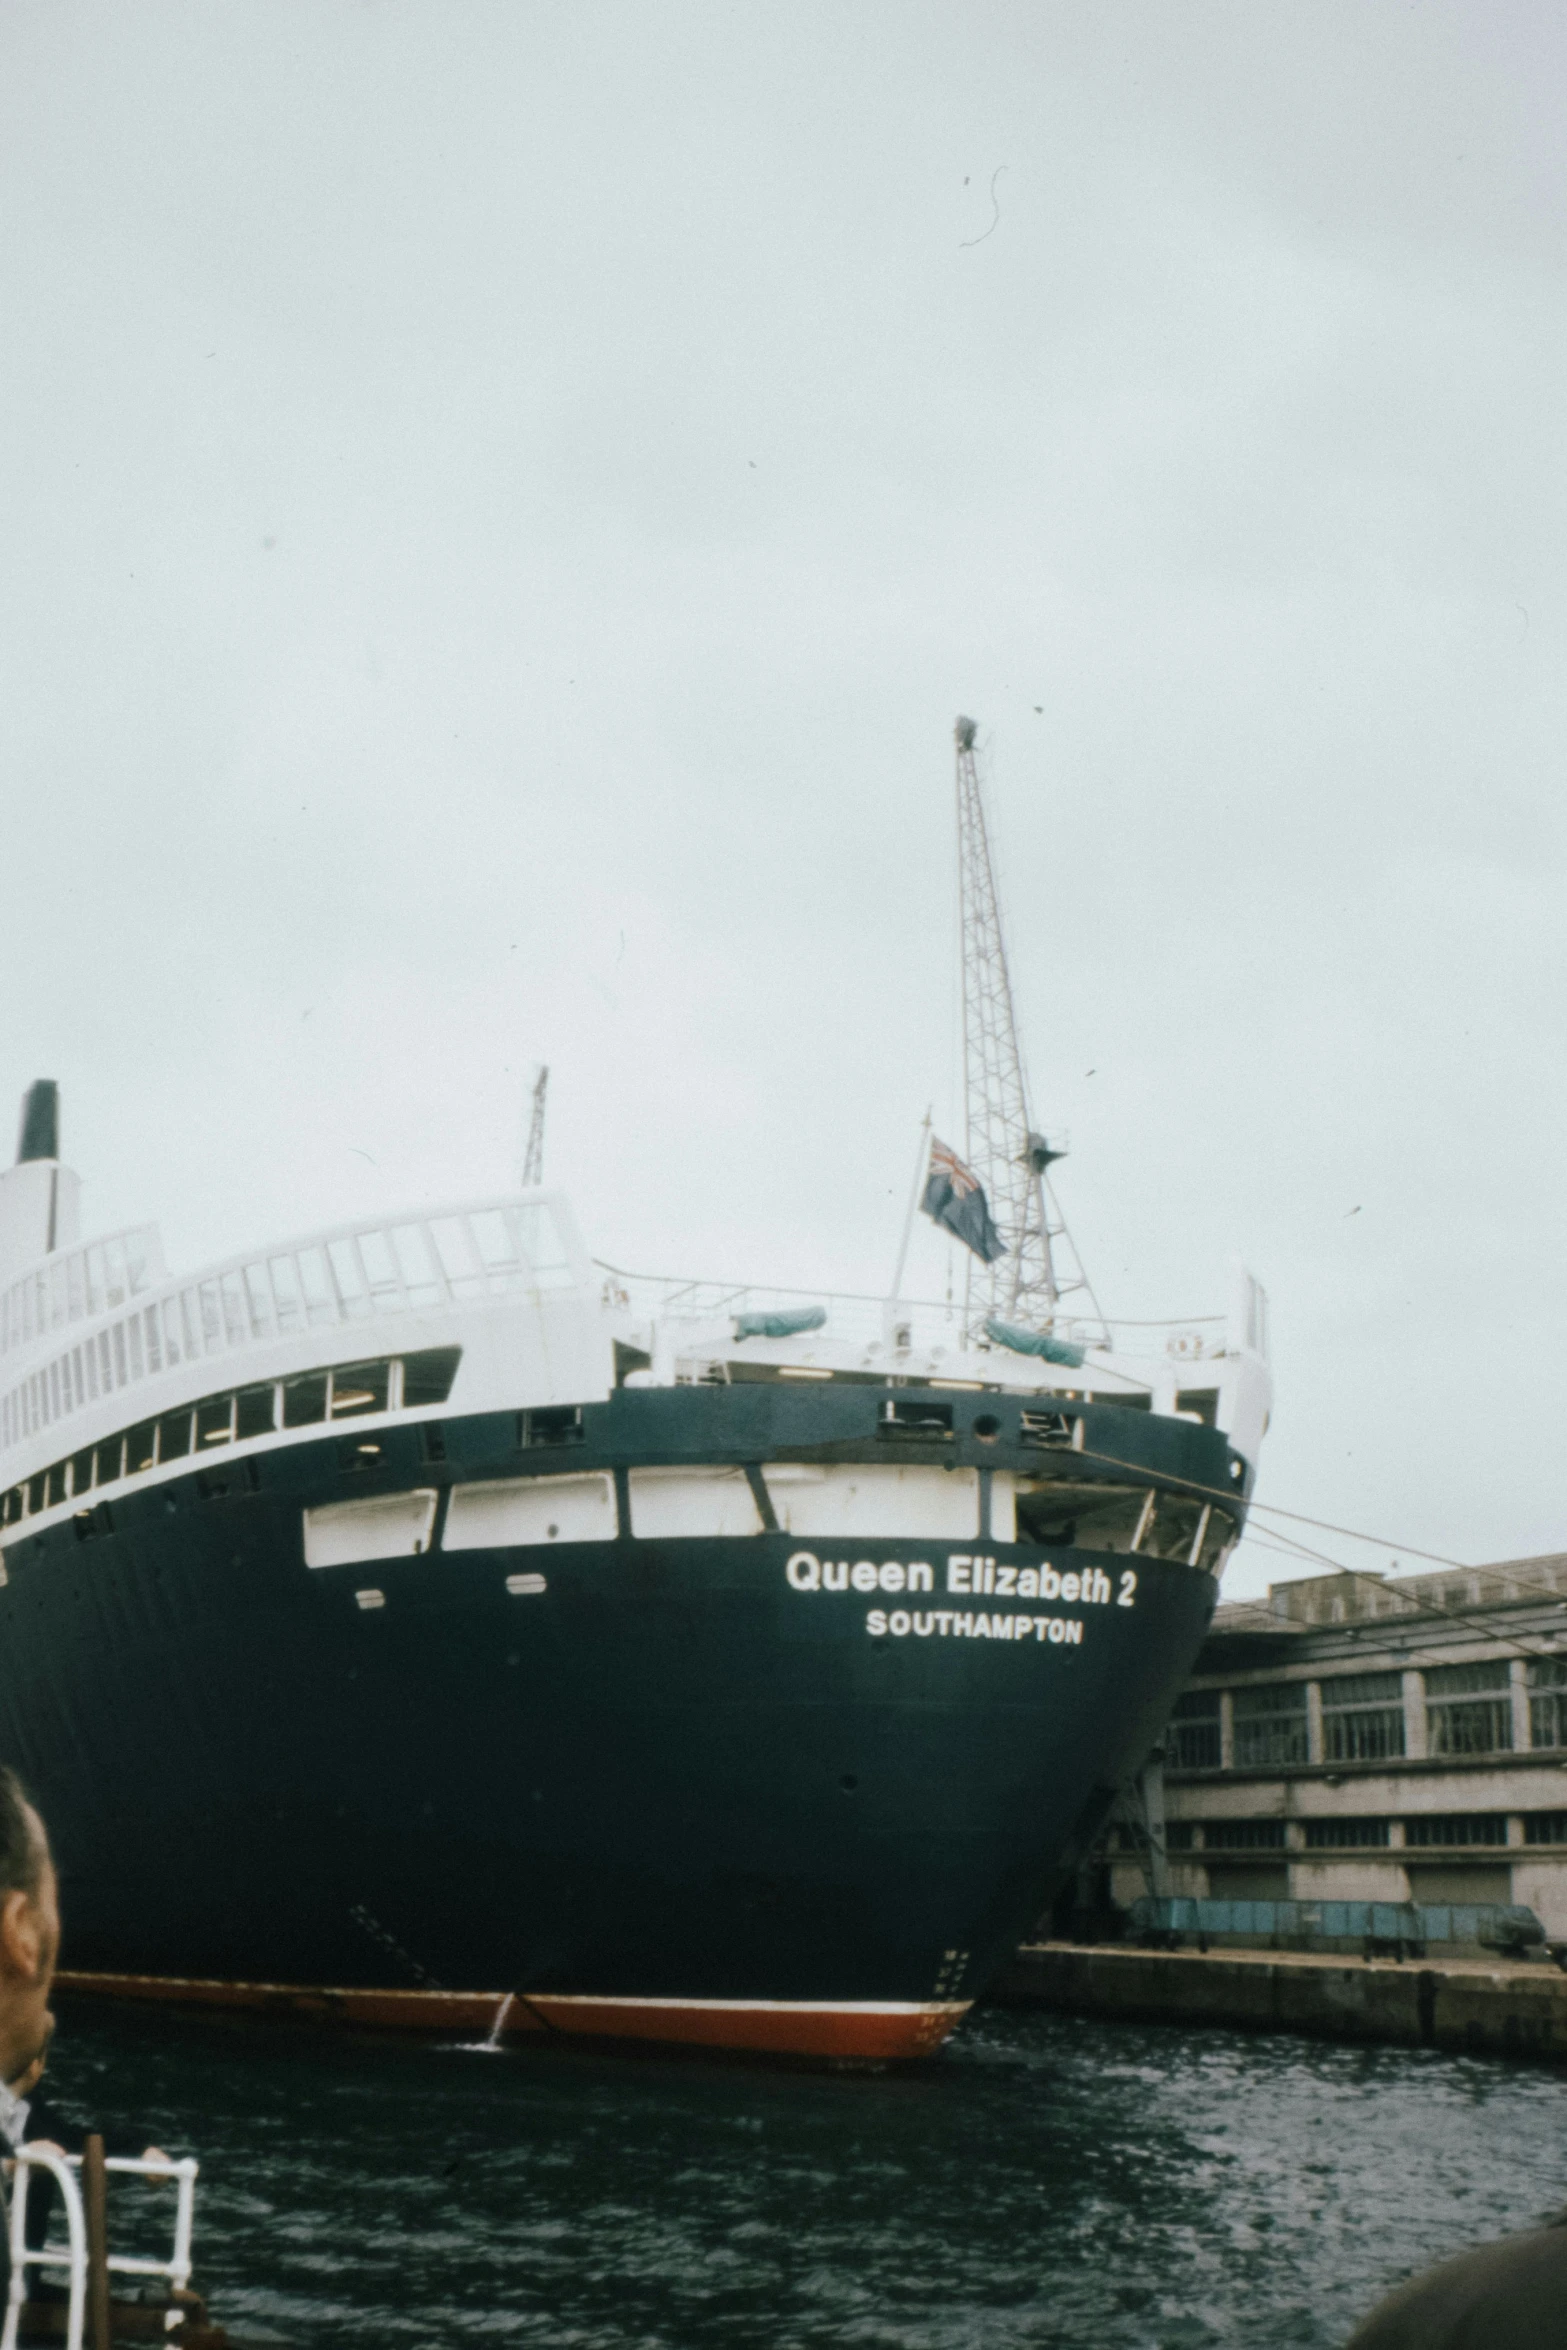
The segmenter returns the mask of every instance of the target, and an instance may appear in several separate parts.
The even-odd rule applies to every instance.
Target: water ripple
[[[1531,2224],[1567,2200],[1567,2079],[1487,2060],[986,2014],[919,2075],[802,2074],[699,2061],[590,2056],[549,2045],[475,2064],[469,2052],[259,2024],[117,2013],[81,2003],[65,2008],[50,2084],[61,2111],[202,2158],[197,2277],[229,2323],[268,2329],[311,2350],[449,2350],[494,2342],[527,2350],[1055,2350],[1328,2350],[1391,2281],[1460,2245]]]

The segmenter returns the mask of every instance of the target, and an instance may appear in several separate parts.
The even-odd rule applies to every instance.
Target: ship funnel
[[[17,1158],[18,1165],[33,1161],[59,1159],[59,1095],[57,1082],[40,1078],[31,1085],[23,1099]]]
[[[79,1232],[79,1178],[60,1162],[59,1088],[54,1080],[38,1080],[27,1089],[22,1105],[16,1166],[0,1173],[0,1286],[40,1259],[76,1242]]]

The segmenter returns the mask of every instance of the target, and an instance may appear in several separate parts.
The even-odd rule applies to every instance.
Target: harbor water
[[[1456,2248],[1532,2224],[1567,2202],[1567,2077],[1499,2060],[990,2011],[974,2018],[929,2068],[906,2074],[799,2072],[707,2061],[582,2054],[560,2045],[488,2051],[64,2002],[49,2091],[60,2114],[200,2157],[196,2281],[229,2326],[317,2350],[438,2350],[498,2342],[586,2350],[1123,2350],[1333,2345],[1394,2280]]]

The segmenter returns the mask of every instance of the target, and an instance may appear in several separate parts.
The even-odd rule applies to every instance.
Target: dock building
[[[1265,1600],[1222,1604],[1166,1733],[1162,1769],[1144,1779],[1145,1820],[1119,1826],[1110,1852],[1112,1897],[1122,1905],[1149,1891],[1214,1899],[1522,1904],[1536,1912],[1551,1939],[1567,1941],[1567,1555],[1391,1579],[1367,1573],[1325,1575],[1272,1586]]]

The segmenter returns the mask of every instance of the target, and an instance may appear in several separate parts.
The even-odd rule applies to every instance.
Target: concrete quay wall
[[[1301,2033],[1305,2035],[1567,2061],[1567,1976],[1552,1965],[1457,1959],[1429,1964],[1248,1950],[1160,1951],[1129,1946],[1046,1943],[1021,1947],[992,1986],[987,1998],[999,2005],[1032,2005],[1095,2018]]]

